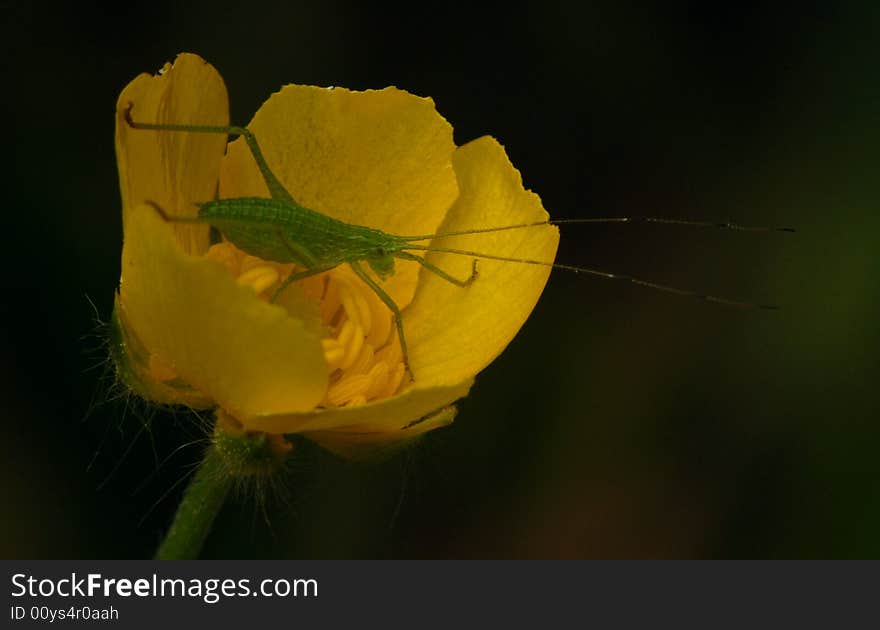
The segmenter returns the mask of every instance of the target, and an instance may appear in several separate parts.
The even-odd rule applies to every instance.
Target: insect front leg
[[[461,287],[466,287],[473,283],[478,274],[477,269],[477,259],[473,259],[472,271],[470,276],[464,280],[456,278],[435,265],[427,261],[422,257],[406,252],[397,252],[395,255],[406,260],[410,260],[418,263],[430,271],[451,283]]]
[[[300,272],[291,273],[274,292],[270,301],[272,303],[274,303],[285,289],[292,283],[333,269],[336,265],[333,266],[317,267]]]
[[[415,378],[409,363],[407,348],[403,329],[401,313],[397,305],[391,297],[367,274],[358,261],[351,261],[349,264],[354,272],[368,285],[391,311],[394,317],[403,356],[404,367],[411,378]]]

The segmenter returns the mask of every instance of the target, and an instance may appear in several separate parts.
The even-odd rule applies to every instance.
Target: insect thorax
[[[375,254],[367,258],[367,262],[375,273],[382,279],[384,279],[394,274],[394,255],[387,253],[383,255]]]
[[[382,278],[394,273],[394,252],[401,247],[396,236],[367,227],[345,223],[303,207],[278,200],[261,198],[234,198],[208,202],[200,205],[199,216],[219,230],[227,240],[245,252],[263,259],[278,262],[293,262],[303,267],[330,266],[353,261],[365,261]]]

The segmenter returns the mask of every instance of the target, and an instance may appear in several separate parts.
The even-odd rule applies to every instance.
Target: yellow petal
[[[436,411],[418,422],[393,431],[378,431],[356,426],[333,431],[320,431],[304,433],[306,437],[338,455],[349,458],[360,457],[378,452],[387,453],[392,449],[434,429],[451,424],[456,414],[456,407],[450,406]]]
[[[249,126],[257,138],[270,167],[296,201],[306,207],[350,223],[369,226],[397,234],[421,234],[435,232],[458,192],[450,160],[455,147],[450,126],[435,110],[433,100],[415,96],[394,88],[357,92],[339,88],[330,89],[290,84],[274,95],[260,108]],[[232,142],[221,171],[220,197],[270,196],[243,141]],[[419,270],[418,265],[397,262],[395,274],[382,285],[402,309],[411,300]]]
[[[269,414],[253,417],[242,422],[247,429],[276,433],[286,433],[323,434],[329,432],[347,434],[388,433],[388,440],[403,439],[423,429],[415,430],[414,421],[428,417],[467,394],[474,380],[467,379],[451,387],[438,387],[426,389],[413,389],[395,397],[359,406],[328,409],[318,409],[307,413]]]
[[[454,384],[471,377],[483,369],[502,352],[529,316],[546,283],[551,268],[510,262],[479,260],[477,279],[467,288],[455,286],[432,273],[423,272],[415,299],[403,315],[411,365],[416,376],[416,387]],[[459,148],[453,158],[461,192],[440,231],[452,231],[499,226],[547,220],[548,216],[537,194],[524,190],[519,172],[511,165],[501,145],[493,138],[483,137]],[[553,262],[560,237],[555,226],[541,226],[500,232],[434,239],[434,246],[465,249],[484,253]],[[429,261],[457,277],[467,278],[471,270],[472,258],[460,255],[433,253],[428,256]]]
[[[130,214],[134,207],[147,200],[153,201],[170,214],[181,216],[195,216],[197,209],[194,203],[215,199],[220,166],[227,140],[226,135],[132,129],[125,121],[124,113],[131,106],[131,117],[138,122],[173,124],[228,125],[228,98],[222,78],[213,67],[195,54],[179,54],[173,65],[167,63],[159,75],[140,74],[121,93],[117,103],[116,122],[116,149],[123,208],[123,224],[126,232]],[[185,251],[202,254],[208,247],[208,226],[177,225],[173,227]]]
[[[218,262],[184,253],[176,242],[170,225],[162,220],[151,206],[144,204],[131,209],[123,251],[120,297],[128,321],[145,348],[187,383],[208,396],[234,416],[244,421],[258,414],[312,410],[325,395],[328,377],[319,336],[301,321],[290,317],[283,307],[262,302],[250,288],[238,285]]]
[[[246,428],[270,432],[301,433],[343,455],[351,450],[406,439],[421,425],[420,432],[435,426],[432,422],[409,425],[419,418],[432,418],[448,423],[452,417],[438,412],[468,393],[474,376],[503,350],[528,317],[547,280],[550,268],[481,260],[479,277],[468,289],[454,286],[432,273],[423,273],[415,300],[404,313],[404,324],[416,379],[413,388],[398,396],[357,407],[321,410],[305,413],[257,416],[245,423]],[[509,162],[501,146],[492,138],[482,138],[459,149],[453,157],[461,193],[440,230],[447,231],[546,220],[547,216],[537,196],[523,189],[520,175]],[[553,261],[558,243],[558,229],[549,226],[438,240],[438,246],[463,247],[501,255]],[[471,270],[471,258],[444,254],[430,254],[430,261],[464,278]]]
[[[150,369],[155,357],[146,350],[132,328],[118,293],[114,305],[113,316],[110,325],[110,353],[116,369],[116,376],[125,387],[146,400],[161,404],[182,405],[195,409],[206,409],[213,406],[213,401],[203,393],[193,389],[190,385],[184,382],[175,374],[169,379],[156,374]]]

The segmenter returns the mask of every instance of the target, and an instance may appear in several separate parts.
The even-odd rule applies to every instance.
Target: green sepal
[[[237,422],[218,409],[216,413],[216,423],[211,442],[195,475],[186,490],[173,522],[155,555],[155,559],[197,559],[216,519],[230,491],[251,486],[256,490],[270,476],[282,470],[292,449],[292,445],[281,436],[243,430]]]

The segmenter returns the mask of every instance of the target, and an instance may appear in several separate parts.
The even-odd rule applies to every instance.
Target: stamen
[[[363,396],[369,387],[370,383],[370,379],[369,375],[360,374],[346,377],[331,386],[328,391],[327,398],[328,402],[336,406],[341,406],[356,396]]]
[[[402,351],[400,345],[398,335],[393,335],[389,343],[376,354],[377,361],[382,361],[392,365],[402,361]]]
[[[387,363],[381,361],[374,364],[368,375],[371,380],[371,384],[366,393],[367,399],[372,399],[378,397],[384,390],[388,388],[389,382],[389,368]]]
[[[346,370],[352,367],[361,351],[365,340],[363,330],[359,324],[352,325],[353,331],[348,341],[345,358],[340,366],[341,369]],[[345,324],[347,325],[351,324],[351,320]]]
[[[337,341],[343,348],[347,348],[348,345],[354,333],[355,327],[353,323],[347,320],[346,320],[342,327],[338,336],[337,337]]]
[[[386,345],[394,327],[392,314],[387,307],[373,291],[366,294],[362,293],[365,297],[365,302],[370,310],[371,328],[368,333],[367,340],[374,348],[380,348]]]
[[[398,336],[394,333],[393,316],[384,303],[347,267],[343,266],[297,283],[296,288],[306,299],[318,301],[320,317],[329,334],[321,342],[325,361],[331,373],[330,384],[322,406],[349,407],[392,396],[399,392],[407,380]],[[205,256],[223,265],[239,284],[250,287],[263,299],[267,299],[273,287],[296,270],[295,265],[275,263],[246,254],[227,241],[211,245]],[[177,376],[171,368],[151,358],[151,369],[158,380],[171,380]]]
[[[367,372],[373,359],[374,351],[371,345],[365,342],[358,356],[352,365],[348,369],[350,373],[357,374]]]
[[[363,330],[367,330],[369,326],[365,326],[360,316],[360,311],[356,306],[354,296],[353,298],[351,287],[346,284],[345,284],[340,287],[340,294],[342,301],[342,305],[349,320],[349,321],[358,326]]]
[[[250,286],[258,296],[275,284],[279,279],[279,272],[275,268],[265,265],[250,268],[238,277],[237,282],[244,286]]]
[[[369,335],[372,328],[372,313],[368,303],[364,296],[364,292],[354,292],[353,295],[354,306],[358,312],[358,318],[366,335]]]
[[[381,399],[382,398],[390,397],[396,393],[400,387],[404,378],[405,368],[404,363],[400,362],[395,365],[394,370],[390,377],[384,390],[383,389],[377,397]]]
[[[341,346],[335,338],[324,338],[322,341],[322,346],[324,351],[325,359],[331,371],[339,367],[345,355],[345,348]]]
[[[264,260],[251,255],[245,255],[241,262],[240,271],[242,274],[254,268],[259,267],[266,266],[268,262]]]
[[[240,274],[240,270],[241,252],[230,243],[226,242],[213,244],[204,255],[210,259],[216,261],[224,265],[230,274],[236,277]]]
[[[328,325],[333,325],[335,316],[343,304],[340,295],[339,284],[331,280],[328,284],[322,302],[321,300],[320,309],[323,322]]]

